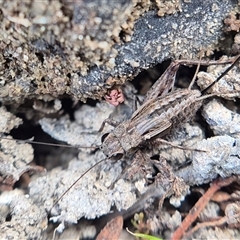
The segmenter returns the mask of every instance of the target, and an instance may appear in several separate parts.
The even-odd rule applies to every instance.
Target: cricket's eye
[[[116,154],[111,156],[111,159],[115,161],[120,160],[122,157],[123,159],[123,154],[122,153],[118,153]]]
[[[110,133],[105,133],[101,138],[101,142],[103,143],[106,138],[109,134]]]

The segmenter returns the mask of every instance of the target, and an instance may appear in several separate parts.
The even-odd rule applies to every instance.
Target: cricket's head
[[[101,140],[102,140],[101,150],[102,150],[106,157],[113,160],[117,160],[121,159],[124,155],[125,153],[117,137],[112,133],[107,133],[103,135]]]

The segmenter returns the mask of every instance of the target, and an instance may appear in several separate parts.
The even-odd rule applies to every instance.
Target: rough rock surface
[[[210,0],[206,1],[176,2],[170,9],[166,7],[158,0],[156,6],[150,1],[144,3],[129,0],[112,2],[104,1],[74,1],[70,3],[66,1],[30,1],[1,1],[0,58],[1,67],[0,71],[1,79],[1,87],[0,100],[9,103],[15,102],[18,104],[29,98],[41,99],[47,96],[51,99],[67,94],[83,101],[88,98],[101,99],[109,88],[115,84],[123,84],[126,80],[130,80],[141,71],[157,64],[166,59],[183,57],[190,59],[196,57],[200,50],[205,50],[208,54],[222,46],[220,40],[223,36],[223,21],[237,6],[237,1],[216,1]],[[159,18],[156,11],[150,10],[159,7],[159,15],[165,15]]]
[[[47,214],[43,206],[39,206],[33,203],[31,199],[30,199],[19,190],[12,190],[14,191],[2,193],[0,197],[1,225],[1,231],[0,235],[1,239],[15,239],[13,240],[22,239],[39,239],[43,235],[43,231],[46,230],[48,223]]]

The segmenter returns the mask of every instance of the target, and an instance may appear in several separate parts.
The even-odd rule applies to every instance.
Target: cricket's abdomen
[[[179,90],[174,93],[176,94],[170,94],[169,99],[168,97],[164,99],[164,101],[169,100],[168,105],[169,106],[165,107],[159,111],[157,109],[157,114],[159,114],[164,118],[169,119],[170,122],[171,120],[172,127],[177,127],[179,124],[184,123],[190,121],[197,111],[201,106],[202,102],[199,98],[201,96],[201,92],[199,90],[195,90],[183,89],[184,90]]]
[[[147,135],[144,139],[148,139],[157,135],[160,135],[168,130],[175,128],[180,124],[190,120],[190,118],[194,115],[201,105],[201,101],[198,99],[201,95],[201,91],[195,90],[184,89],[182,90],[178,90],[174,92],[169,93],[162,98],[161,96],[149,106],[148,109],[145,109],[148,114],[145,118],[138,122],[135,126],[137,132],[141,135]],[[137,122],[137,119],[134,120]],[[152,111],[149,110],[152,109]]]

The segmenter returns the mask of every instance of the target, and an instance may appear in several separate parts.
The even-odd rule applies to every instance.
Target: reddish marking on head
[[[105,100],[109,103],[114,106],[118,106],[120,104],[124,101],[124,96],[122,90],[119,88],[113,88],[115,89],[111,89],[108,93],[108,94],[104,96]]]

